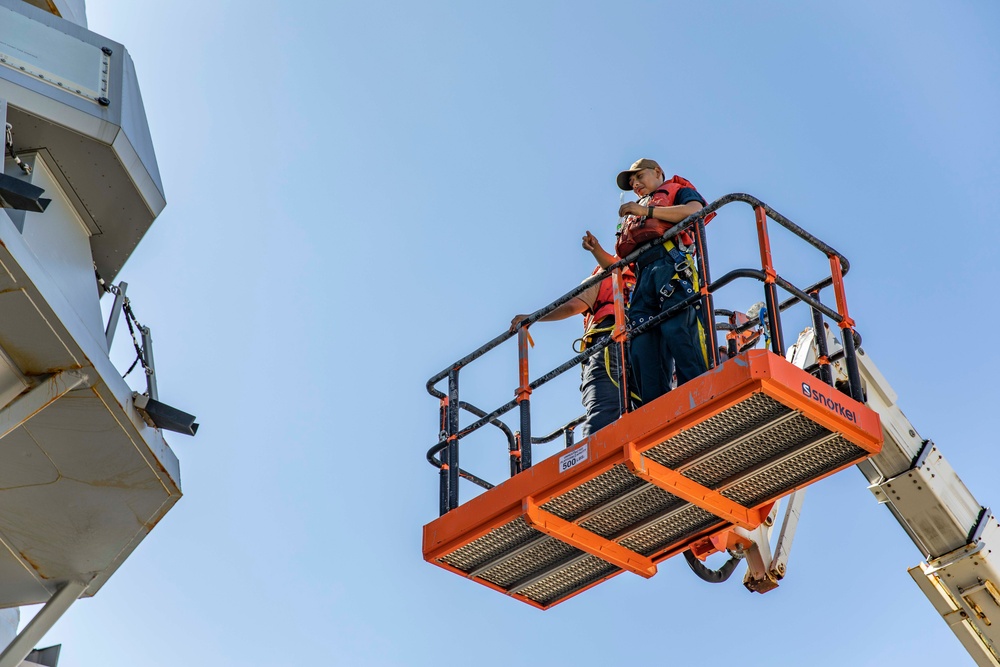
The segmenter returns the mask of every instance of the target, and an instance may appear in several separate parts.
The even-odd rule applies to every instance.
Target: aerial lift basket
[[[879,452],[883,438],[878,415],[864,405],[857,376],[853,324],[847,313],[841,280],[847,260],[750,196],[731,194],[708,207],[690,223],[703,247],[703,216],[734,199],[750,203],[756,210],[763,270],[741,269],[727,274],[692,298],[703,303],[702,312],[729,313],[712,309],[711,293],[736,277],[753,277],[764,283],[768,315],[729,329],[729,357],[713,349],[712,369],[574,444],[531,467],[530,445],[552,438],[530,438],[530,392],[553,374],[528,383],[524,328],[520,333],[521,384],[518,399],[489,414],[457,399],[457,371],[471,359],[465,358],[427,384],[442,402],[442,440],[427,457],[441,469],[441,516],[424,527],[423,548],[425,560],[544,610],[626,570],[650,578],[660,561],[690,548],[700,555],[742,546],[737,529],[752,530],[764,524],[777,499]],[[817,324],[825,314],[840,325],[845,339],[844,354],[852,381],[840,390],[834,386],[825,349],[817,367],[803,370],[782,358],[780,311],[803,300],[810,306]],[[494,487],[457,466],[458,440],[488,422],[510,434],[497,416],[517,405],[521,411],[521,429],[510,444],[511,478]],[[802,291],[781,279],[772,268],[764,216],[773,218],[831,257],[831,276]],[[739,336],[754,326],[767,326],[772,350],[738,350]],[[462,505],[456,501],[459,476],[488,489]],[[833,310],[818,301],[820,289],[833,285],[839,310]],[[480,421],[460,431],[457,424],[458,408],[475,413]],[[792,292],[794,298],[778,305],[775,285]],[[572,292],[529,318],[529,324],[576,293]],[[432,388],[448,376],[448,396]],[[707,322],[711,341],[723,325]],[[701,275],[708,276],[707,258],[700,257]]]

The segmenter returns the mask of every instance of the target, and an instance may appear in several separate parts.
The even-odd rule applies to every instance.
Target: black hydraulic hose
[[[726,581],[732,574],[736,566],[742,558],[733,556],[717,570],[713,570],[700,561],[690,550],[684,551],[684,556],[691,570],[701,579],[709,583],[721,583]]]
[[[566,432],[568,430],[574,428],[586,420],[586,415],[582,415],[574,419],[546,436],[536,437],[532,436],[531,440],[532,444],[544,444],[550,442]]]

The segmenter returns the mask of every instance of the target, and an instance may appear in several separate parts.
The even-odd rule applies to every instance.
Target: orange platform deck
[[[751,350],[663,396],[575,445],[554,455],[424,526],[423,551],[426,560],[544,610],[627,569],[648,578],[656,572],[656,563],[688,548],[692,543],[736,526],[756,527],[772,501],[879,452],[883,438],[878,414],[768,351]]]

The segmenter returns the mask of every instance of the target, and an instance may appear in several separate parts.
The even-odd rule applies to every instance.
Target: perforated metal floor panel
[[[430,561],[544,609],[622,571],[617,565],[532,526],[523,511],[524,499],[533,498],[541,510],[656,562],[679,552],[693,542],[732,526],[726,519],[638,477],[628,468],[623,448],[631,443],[643,456],[747,508],[756,508],[877,452],[882,438],[876,414],[768,352],[756,351],[728,363],[626,416],[573,448],[587,448],[586,461],[560,473],[558,454],[425,526],[424,555]],[[813,387],[826,393],[818,400]]]

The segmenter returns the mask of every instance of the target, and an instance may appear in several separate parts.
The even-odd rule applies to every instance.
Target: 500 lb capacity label
[[[564,472],[577,465],[584,462],[588,459],[588,445],[586,444],[559,457],[559,473]]]

